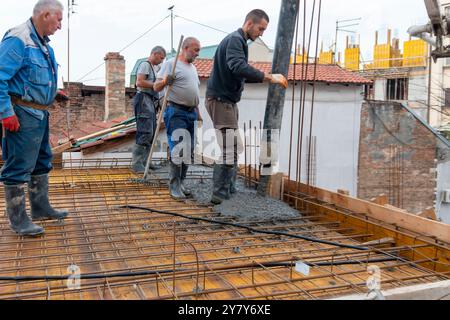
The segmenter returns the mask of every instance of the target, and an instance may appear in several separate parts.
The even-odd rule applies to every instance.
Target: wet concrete
[[[300,213],[293,209],[283,202],[269,197],[263,197],[258,195],[256,189],[250,189],[245,187],[244,180],[239,178],[236,185],[237,193],[233,195],[230,200],[226,200],[220,205],[214,206],[214,210],[224,216],[233,218],[238,221],[249,221],[282,220],[299,217]],[[192,190],[194,199],[200,204],[211,205],[210,200],[212,195],[213,185],[212,178],[208,179],[189,179],[186,184]],[[205,167],[193,168],[193,174],[198,170],[205,170]],[[205,172],[210,177],[212,177],[212,168]]]
[[[233,195],[230,200],[226,200],[220,205],[214,206],[213,209],[225,217],[229,217],[241,222],[252,221],[272,221],[289,219],[299,217],[300,213],[283,202],[269,197],[263,197],[257,194],[256,189],[245,188],[244,179],[238,178],[236,187],[238,192]],[[213,169],[205,166],[194,165],[189,167],[188,175],[186,181],[186,186],[192,191],[192,195],[195,201],[200,205],[213,206],[210,202],[213,189],[213,180],[212,182]],[[168,180],[168,167],[166,166],[151,172],[151,179],[157,178],[166,181]]]

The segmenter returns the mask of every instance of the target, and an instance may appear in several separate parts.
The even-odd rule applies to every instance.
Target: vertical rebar
[[[248,175],[247,160],[247,129],[246,122],[244,122],[244,163],[245,163],[244,167],[245,171],[244,170],[245,182],[245,186],[248,186],[248,180],[247,173]]]
[[[174,219],[173,224],[173,292],[175,296],[176,294],[176,222]]]

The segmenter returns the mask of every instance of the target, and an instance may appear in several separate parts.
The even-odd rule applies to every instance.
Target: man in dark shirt
[[[255,9],[248,14],[243,27],[227,36],[220,44],[215,55],[213,71],[207,85],[205,105],[216,130],[217,139],[222,151],[222,158],[214,167],[214,174],[213,179],[214,183],[213,194],[211,201],[214,204],[219,204],[230,198],[230,194],[236,193],[235,184],[238,167],[238,151],[241,145],[241,140],[237,134],[239,127],[238,123],[239,115],[237,104],[241,99],[245,83],[261,83],[268,81],[287,87],[287,79],[282,75],[266,74],[248,64],[248,40],[254,41],[264,33],[269,23],[269,17],[263,10]]]

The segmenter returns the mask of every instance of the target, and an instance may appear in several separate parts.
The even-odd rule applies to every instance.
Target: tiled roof
[[[354,84],[371,84],[371,81],[359,75],[335,65],[317,65],[316,76],[316,81],[320,82],[331,83]],[[213,67],[213,60],[209,59],[197,59],[194,64],[197,68],[200,78],[209,78]],[[302,76],[302,65],[297,65],[295,69],[295,80],[300,81],[304,79],[308,81],[313,81],[314,77],[315,66],[311,63],[308,67],[304,66],[304,74],[307,70],[307,77]],[[266,73],[271,72],[272,64],[265,62],[251,62],[250,64],[254,67]],[[294,66],[291,64],[289,72],[289,81],[294,81]]]
[[[136,133],[135,118],[121,117],[105,122],[98,121],[90,123],[86,122],[79,126],[79,128],[72,128],[71,135],[74,139],[74,143],[71,145],[76,149],[84,149],[99,145],[106,142]],[[93,138],[83,139],[84,137],[101,132],[108,129],[121,126],[122,124],[127,126],[123,128],[119,128],[116,130]],[[54,135],[50,135],[51,146],[54,148],[58,147],[60,143]],[[66,131],[63,135],[67,136]]]

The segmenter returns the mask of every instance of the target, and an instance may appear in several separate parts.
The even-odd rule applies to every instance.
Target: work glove
[[[5,129],[11,132],[18,132],[20,127],[20,124],[18,119],[16,115],[13,115],[13,116],[6,118],[2,120],[2,124]]]
[[[56,94],[55,100],[58,102],[65,102],[71,99],[69,97],[63,90],[58,90]]]
[[[288,87],[288,82],[286,78],[286,77],[281,74],[273,74],[272,73],[270,82],[273,84],[277,84],[281,85],[284,89],[287,89]]]
[[[172,86],[175,80],[174,76],[170,75],[167,75],[165,79],[164,78],[164,82],[165,86]]]

